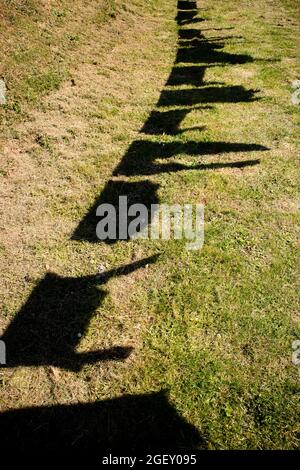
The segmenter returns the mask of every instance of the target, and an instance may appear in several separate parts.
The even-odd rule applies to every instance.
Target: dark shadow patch
[[[213,170],[231,168],[237,168],[241,169],[250,166],[254,166],[260,163],[259,159],[254,160],[249,160],[233,162],[222,162],[202,163],[195,165],[187,165],[179,163],[173,162],[175,163],[168,163],[160,165],[157,169],[158,173],[162,171],[171,173],[172,172],[182,171],[205,170]]]
[[[197,2],[192,0],[191,1],[185,0],[178,0],[177,5],[177,10],[198,10],[197,7]]]
[[[116,240],[108,239],[101,241],[110,244],[120,240],[129,240],[128,227],[135,217],[129,217],[125,229],[127,235],[120,236],[120,227],[119,218],[120,214],[119,207],[119,198],[122,196],[127,196],[128,207],[134,204],[142,204],[146,206],[148,210],[148,219],[142,224],[141,229],[151,223],[151,215],[150,211],[151,205],[158,203],[158,197],[157,193],[159,186],[151,181],[129,182],[110,180],[107,184],[86,215],[82,220],[72,235],[72,239],[77,240],[85,240],[91,242],[101,242],[97,237],[96,232],[96,228],[101,219],[96,214],[97,208],[103,204],[110,204],[116,209]],[[133,168],[134,174],[143,174],[140,167],[141,162],[133,158],[131,162]],[[136,154],[133,150],[133,156]],[[121,215],[124,216],[124,210]]]
[[[190,110],[186,108],[169,111],[162,112],[158,111],[152,111],[148,119],[141,130],[144,133],[150,135],[160,135],[164,134],[169,135],[177,135],[182,133],[188,130],[193,130],[192,128],[186,128],[180,129],[179,127],[184,118],[189,114]],[[204,130],[206,126],[199,126],[194,128],[194,130],[199,130],[200,131]]]
[[[216,41],[209,41],[202,39],[194,38],[196,39],[182,41],[181,39],[178,44],[179,44],[180,48],[202,48],[207,54],[207,50],[212,48],[212,46],[214,50],[223,49],[225,45],[225,43],[224,42]]]
[[[161,107],[182,106],[192,106],[200,104],[213,103],[227,103],[250,102],[258,100],[255,95],[259,90],[248,90],[241,86],[230,86],[224,87],[204,87],[200,89],[169,90],[168,89],[162,92],[157,106]]]
[[[228,86],[226,87],[207,87],[199,89],[177,90],[164,90],[161,94],[157,106],[194,106],[198,104],[215,103],[243,103],[255,101],[259,99],[255,95],[260,90],[247,90],[242,86]]]
[[[207,67],[203,66],[198,66],[193,66],[179,67],[174,67],[166,83],[166,86],[176,86],[187,85],[200,86],[204,84],[204,77],[205,71]]]
[[[217,45],[212,46],[210,43],[206,43],[201,46],[195,47],[179,47],[176,58],[176,63],[193,63],[220,64],[224,64],[224,63],[233,65],[238,64],[243,64],[253,62],[253,58],[249,55],[245,54],[234,54],[228,53],[221,51],[217,51]]]
[[[184,143],[180,142],[160,143],[142,140],[133,143],[126,155],[115,170],[114,175],[122,175],[127,176],[156,174],[161,172],[170,171],[171,166],[160,164],[155,162],[156,159],[165,159],[179,155],[199,156],[212,155],[220,155],[225,153],[234,152],[265,151],[269,148],[259,145],[253,144],[218,142],[203,142],[191,141]],[[178,172],[179,165],[175,166]]]
[[[84,364],[112,360],[123,360],[130,355],[132,348],[119,346],[101,350],[81,353],[75,351],[86,331],[94,312],[101,304],[106,295],[106,291],[97,287],[106,283],[110,278],[127,274],[154,262],[158,258],[155,256],[109,271],[101,276],[88,276],[76,278],[64,278],[50,272],[39,282],[22,308],[15,316],[1,338],[6,343],[7,359],[7,367],[30,366],[45,366],[50,365],[74,371],[80,370]]]
[[[189,28],[191,29],[181,29],[178,31],[179,43],[182,39],[183,43],[185,40],[190,45],[189,41],[191,41],[195,40],[199,43],[203,42],[205,43],[222,42],[226,40],[239,39],[243,39],[243,36],[238,35],[218,36],[212,36],[208,38],[207,38],[202,34],[202,30],[197,29],[193,29]]]
[[[179,452],[197,447],[206,448],[197,429],[182,418],[168,400],[165,392],[159,392],[142,395],[126,395],[120,398],[83,404],[28,408],[0,413],[0,438],[2,448],[31,451],[59,450],[66,449],[79,450],[95,449],[102,451],[114,449],[126,449],[127,452],[137,450],[144,451],[156,449],[172,448]]]
[[[178,25],[183,25],[188,24],[194,21],[194,19],[198,14],[198,10],[196,9],[192,10],[192,9],[188,10],[178,10],[177,17],[176,15],[176,20]]]

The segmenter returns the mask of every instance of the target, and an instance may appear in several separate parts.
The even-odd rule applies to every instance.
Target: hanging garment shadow
[[[166,90],[161,93],[160,99],[157,105],[159,107],[184,106],[193,106],[204,103],[231,103],[252,102],[258,100],[255,96],[256,90],[245,90],[243,86],[218,87],[203,87],[200,89]]]
[[[158,197],[157,192],[159,186],[151,181],[130,182],[109,180],[105,186],[99,197],[96,198],[92,206],[86,215],[81,221],[72,236],[72,240],[84,240],[92,243],[96,243],[100,241],[97,237],[96,229],[98,224],[101,219],[96,214],[98,207],[103,204],[109,204],[113,206],[116,212],[115,237],[111,239],[101,240],[106,243],[113,244],[120,240],[127,240],[130,238],[128,229],[130,224],[135,217],[127,215],[126,231],[126,235],[120,237],[120,220],[119,199],[122,195],[127,197],[128,207],[134,204],[143,204],[148,209],[148,217],[144,222],[140,224],[140,231],[151,223],[151,204],[158,204]]]
[[[129,395],[114,399],[85,404],[67,405],[28,408],[0,413],[0,440],[2,448],[31,451],[60,450],[79,450],[96,449],[100,452],[113,449],[126,449],[126,451],[144,451],[156,449],[175,449],[179,452],[197,447],[205,448],[197,429],[184,420],[169,402],[166,393],[159,392],[142,395]]]
[[[124,175],[125,176],[152,175],[164,172],[186,170],[202,170],[214,168],[215,164],[203,163],[191,166],[174,162],[168,163],[169,158],[182,155],[187,155],[195,157],[203,157],[211,155],[215,155],[220,156],[225,153],[257,151],[263,151],[268,149],[263,146],[255,144],[232,143],[222,142],[199,142],[195,141],[181,142],[160,143],[143,140],[133,142],[126,155],[114,171],[114,176]],[[253,165],[253,160],[247,161],[241,162],[218,162],[219,168],[225,167],[240,167],[242,163],[246,166],[248,164]],[[156,160],[167,160],[162,163],[156,162]],[[259,164],[259,159],[254,161]]]
[[[76,348],[79,344],[87,329],[94,312],[100,305],[106,295],[106,291],[98,288],[112,278],[128,274],[147,265],[155,262],[158,256],[153,256],[113,270],[111,270],[100,276],[87,276],[79,278],[64,278],[49,272],[36,286],[25,304],[16,315],[1,338],[6,346],[7,358],[6,367],[31,366],[46,366],[50,365],[74,371],[80,370],[84,364],[90,364],[102,361],[118,361],[126,359],[132,351],[131,347],[117,346],[104,350],[76,353]]]

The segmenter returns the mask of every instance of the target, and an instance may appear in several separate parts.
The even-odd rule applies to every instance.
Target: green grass
[[[81,352],[119,345],[134,346],[134,352],[128,361],[85,365],[79,373],[62,370],[54,378],[48,366],[0,370],[1,405],[3,409],[111,399],[129,393],[134,395],[167,389],[170,402],[181,416],[198,429],[202,439],[201,449],[299,449],[299,368],[292,363],[292,341],[300,338],[299,319],[299,224],[300,220],[299,167],[299,109],[291,103],[292,81],[300,77],[297,37],[300,22],[298,2],[284,0],[247,2],[243,0],[199,2],[200,14],[206,20],[188,27],[202,29],[206,39],[223,38],[223,53],[250,55],[254,61],[240,64],[219,64],[206,68],[204,79],[209,90],[206,110],[194,103],[181,125],[182,132],[176,135],[147,135],[139,132],[152,110],[167,111],[183,107],[167,101],[165,107],[155,107],[161,93],[172,89],[165,86],[177,51],[176,1],[156,0],[145,2],[105,1],[101,8],[93,1],[87,15],[82,15],[82,1],[54,3],[47,15],[36,1],[13,2],[5,12],[12,40],[6,50],[2,74],[8,79],[8,104],[1,109],[4,151],[0,163],[0,178],[4,180],[9,202],[3,224],[7,231],[0,246],[0,266],[3,280],[0,325],[4,331],[41,279],[50,271],[62,277],[79,277],[96,273],[100,262],[110,269],[159,253],[156,263],[130,274],[113,278],[98,288],[102,301],[95,310],[79,347]],[[252,150],[197,156],[186,153],[158,160],[160,164],[172,162],[189,165],[189,170],[143,175],[141,162],[133,162],[137,174],[119,175],[117,179],[133,183],[148,180],[157,185],[159,201],[165,203],[205,203],[205,243],[201,252],[187,252],[184,240],[118,242],[113,245],[71,239],[71,235],[87,212],[132,144],[137,140],[176,145],[182,149],[191,141],[201,143],[219,142],[253,144],[268,147],[267,151]],[[242,101],[243,92],[236,90],[236,100],[215,100],[224,87],[238,87],[256,90],[257,101]],[[232,167],[200,169],[198,163],[231,163]],[[149,146],[140,158],[151,167],[153,147]],[[258,159],[258,165],[236,168],[233,163]],[[174,87],[180,101],[192,85]],[[44,33],[34,27],[37,21]],[[75,86],[69,84],[74,76]]]

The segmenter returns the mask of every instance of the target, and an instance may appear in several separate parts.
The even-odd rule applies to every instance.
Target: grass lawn
[[[300,79],[299,42],[300,12],[297,0],[233,0],[225,1],[115,0],[30,0],[12,1],[0,0],[0,74],[7,83],[7,104],[0,106],[0,273],[0,337],[7,346],[7,365],[0,369],[0,438],[11,446],[87,445],[92,442],[106,446],[125,443],[131,448],[161,444],[204,449],[296,449],[300,446],[299,399],[300,367],[292,363],[292,342],[300,338],[299,314],[300,130],[299,106],[291,102],[293,80]],[[128,195],[130,203],[205,204],[205,241],[202,251],[186,251],[186,240],[119,240],[112,244],[97,241],[95,209],[102,202],[116,201],[119,195]],[[105,265],[105,274],[97,277],[98,265]]]

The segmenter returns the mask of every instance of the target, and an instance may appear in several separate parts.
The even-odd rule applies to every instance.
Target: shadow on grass
[[[94,243],[99,241],[96,235],[96,226],[100,219],[96,214],[96,211],[99,206],[103,204],[111,204],[116,210],[116,239],[107,239],[105,243],[112,244],[119,240],[128,240],[128,227],[132,220],[137,216],[127,217],[127,224],[125,229],[126,233],[121,239],[119,235],[119,218],[120,214],[119,201],[119,197],[126,195],[128,199],[128,206],[135,204],[142,204],[146,206],[148,210],[148,218],[141,226],[142,229],[151,223],[151,204],[158,204],[158,198],[157,191],[159,186],[151,181],[146,180],[139,182],[118,181],[110,180],[105,186],[99,197],[96,198],[93,205],[90,209],[87,215],[83,218],[73,234],[72,239],[77,240],[85,240]]]
[[[141,395],[127,395],[114,399],[85,404],[67,405],[28,408],[0,413],[0,440],[2,448],[32,450],[87,449],[96,448],[98,452],[109,449],[146,450],[169,448],[175,449],[179,452],[185,449],[191,449],[197,446],[204,446],[197,430],[183,419],[169,402],[165,392],[160,392]]]
[[[168,162],[169,158],[182,155],[187,155],[195,157],[220,156],[226,153],[260,151],[268,150],[262,145],[252,144],[217,142],[204,142],[190,141],[185,143],[181,142],[160,143],[142,140],[133,142],[117,168],[114,171],[113,176],[128,176],[155,175],[163,172],[167,173],[190,170],[208,170],[226,168],[242,168],[259,164],[259,159],[254,159],[242,161],[229,162],[195,163],[191,165],[175,162]],[[135,204],[142,204],[146,206],[148,211],[148,219],[141,225],[140,230],[151,224],[151,205],[159,202],[158,193],[159,185],[147,180],[136,182],[118,181],[110,180],[107,184],[86,215],[81,221],[72,235],[72,240],[84,240],[94,243],[99,242],[96,233],[96,226],[100,219],[96,212],[98,207],[103,204],[110,204],[116,209],[116,239],[106,239],[105,243],[112,244],[120,240],[129,240],[128,229],[129,225],[136,216],[127,216],[126,236],[119,237],[119,217],[120,213],[119,202],[119,197],[128,196],[128,206]],[[169,130],[175,134],[177,123],[169,119]],[[152,133],[158,132],[151,123],[150,119],[145,126]],[[166,161],[158,164],[157,159]],[[154,122],[159,126],[159,120]]]
[[[158,143],[150,141],[140,140],[133,143],[118,167],[114,171],[114,176],[122,175],[127,176],[148,175],[171,171],[167,161],[168,158],[183,155],[188,155],[194,157],[206,157],[211,155],[220,156],[225,153],[260,151],[266,150],[266,147],[255,144],[232,143],[220,142],[196,142],[198,141]],[[183,165],[178,167],[177,172],[180,169],[201,169],[210,168],[209,164],[205,165],[201,164],[193,168]],[[241,162],[230,162],[231,167],[239,166]],[[226,162],[219,162],[219,167],[227,167]],[[166,160],[166,163],[156,163],[157,159],[162,160]],[[244,162],[247,167],[247,160]]]
[[[112,278],[128,274],[149,264],[155,262],[158,256],[153,256],[110,271],[100,276],[92,276],[63,278],[53,273],[47,273],[35,288],[25,304],[17,314],[1,338],[6,343],[7,359],[7,367],[30,366],[43,366],[50,365],[74,371],[80,370],[84,364],[105,361],[118,361],[126,359],[132,351],[132,347],[115,346],[108,349],[89,352],[76,352],[76,348],[85,334],[94,312],[100,305],[106,295],[106,291],[98,288]]]
[[[255,96],[256,90],[246,90],[241,86],[234,86],[226,87],[207,87],[195,90],[193,89],[166,90],[162,92],[157,106],[160,107],[185,106],[191,106],[206,103],[230,103],[251,102],[257,100]]]
[[[157,141],[158,136],[179,136],[192,129],[180,127],[188,113],[196,109],[210,109],[214,103],[250,103],[256,99],[256,90],[248,90],[241,86],[227,86],[223,83],[205,83],[205,72],[208,67],[242,64],[254,61],[248,54],[231,54],[223,51],[224,41],[234,37],[206,39],[199,29],[186,27],[203,21],[198,15],[197,2],[179,0],[177,17],[179,42],[175,63],[157,104],[141,130],[141,137],[132,143],[112,175],[120,177],[135,177],[187,170],[210,170],[224,168],[240,168],[259,164],[259,159],[211,162],[203,163],[202,158],[213,155],[221,158],[224,154],[268,150],[263,146],[255,143],[183,141]],[[147,395],[128,396],[96,403],[21,409],[0,414],[0,441],[2,446],[27,449],[89,448],[97,445],[107,449],[120,446],[130,449],[148,449],[170,447],[178,449],[191,448],[196,445],[205,448],[198,431],[177,414],[164,393],[154,393]],[[131,353],[131,347],[117,346],[103,350],[81,353],[75,352],[81,337],[87,330],[91,317],[104,299],[106,292],[98,288],[112,277],[126,274],[154,262],[156,258],[152,257],[109,272],[102,277],[88,276],[80,278],[63,278],[50,272],[38,284],[25,304],[8,327],[1,339],[7,344],[7,367],[52,365],[74,371],[80,370],[84,364],[112,360],[123,360]],[[109,181],[71,236],[75,240],[99,241],[96,237],[96,226],[99,220],[96,216],[97,207],[104,203],[113,204],[117,209],[119,196],[128,196],[128,204],[142,203],[148,206],[159,202],[158,193],[159,185],[148,180],[124,181]],[[167,160],[176,156],[201,157],[201,161],[192,165]],[[203,131],[206,127],[201,123],[191,130]],[[233,30],[229,28],[210,28],[215,31]],[[168,89],[179,86],[191,87],[182,89]],[[149,136],[155,136],[156,140],[151,141]]]
[[[206,129],[205,125],[181,128],[182,123],[192,110],[209,110],[217,103],[248,103],[258,100],[256,94],[258,90],[246,89],[242,86],[228,86],[220,82],[205,82],[206,69],[215,66],[241,64],[254,61],[251,56],[223,52],[224,40],[235,37],[206,39],[200,29],[186,27],[191,23],[199,21],[196,1],[179,1],[177,20],[178,26],[179,46],[176,60],[155,108],[151,113],[140,131],[142,137],[132,143],[114,171],[112,176],[125,177],[136,177],[191,170],[208,170],[226,168],[240,168],[259,164],[259,159],[231,162],[207,162],[203,163],[202,159],[212,155],[220,157],[227,153],[238,152],[265,151],[266,147],[254,143],[185,141],[175,140],[171,142],[157,141],[157,136],[181,136],[188,131],[202,131]],[[97,207],[105,203],[111,204],[118,210],[119,196],[127,196],[128,204],[143,203],[149,209],[151,205],[159,202],[158,192],[159,186],[148,180],[133,182],[110,181],[96,199],[73,233],[71,239],[97,242],[96,229],[97,224],[101,219],[96,216]],[[201,161],[188,166],[183,162],[167,161],[177,156],[181,158],[185,156],[201,157]],[[156,136],[156,141],[142,139],[143,135]],[[102,240],[102,242],[111,243],[123,238]],[[148,218],[146,226],[152,222]],[[128,218],[128,225],[132,221]]]

